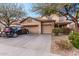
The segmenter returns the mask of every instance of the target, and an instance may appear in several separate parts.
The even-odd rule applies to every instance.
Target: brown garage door
[[[39,33],[38,28],[39,27],[30,27],[29,29],[30,33]]]
[[[38,25],[32,25],[30,26],[25,26],[27,30],[28,29],[30,33],[39,33],[39,29]]]
[[[44,33],[48,34],[52,33],[52,26],[49,25],[45,26],[45,25],[41,28],[44,28],[42,30],[44,31],[42,31],[44,35]]]

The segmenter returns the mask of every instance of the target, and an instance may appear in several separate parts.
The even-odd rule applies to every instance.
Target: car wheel
[[[19,34],[15,33],[14,32],[13,37],[17,37],[18,35]]]
[[[29,31],[26,33],[29,34]]]

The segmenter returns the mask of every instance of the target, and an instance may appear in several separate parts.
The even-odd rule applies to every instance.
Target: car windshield
[[[11,28],[15,29],[18,28],[14,26]]]
[[[21,26],[12,26],[13,29],[20,30],[21,28]]]

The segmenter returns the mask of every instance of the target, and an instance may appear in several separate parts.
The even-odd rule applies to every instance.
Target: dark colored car
[[[27,34],[29,33],[29,30],[25,28],[13,26],[14,27],[8,27],[4,28],[3,32],[4,32],[7,37],[17,37],[18,35]]]
[[[21,28],[21,34],[29,34],[29,30],[25,28]]]
[[[19,27],[13,26],[15,27],[11,27],[14,28],[15,31],[18,35],[27,34],[29,33],[29,30],[23,27]]]

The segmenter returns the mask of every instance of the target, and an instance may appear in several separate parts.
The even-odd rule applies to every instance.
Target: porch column
[[[51,28],[52,26],[51,33],[52,37],[54,35],[53,30],[55,27],[55,23],[56,22],[52,21],[52,25]]]
[[[43,34],[43,22],[41,22],[41,34]]]
[[[52,22],[52,31],[55,27],[55,22]]]
[[[43,30],[41,28],[42,26],[40,21],[39,26],[39,34],[41,34],[41,30]]]

